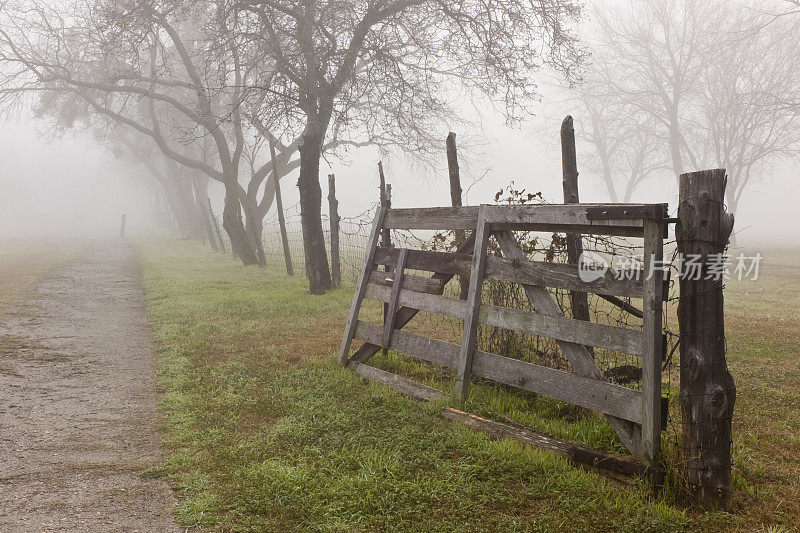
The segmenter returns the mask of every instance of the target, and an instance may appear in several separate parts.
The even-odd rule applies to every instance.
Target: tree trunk
[[[222,253],[226,253],[225,245],[221,235],[217,220],[214,214],[210,199],[209,197],[206,197],[209,215],[211,219]]]
[[[207,208],[208,178],[203,176],[197,176],[194,180],[195,201],[202,220],[202,225],[206,232],[207,239],[213,251],[218,251],[218,247],[216,242],[211,223],[210,215]]]
[[[241,206],[237,192],[237,184],[225,184],[225,200],[223,214],[223,227],[228,234],[231,241],[232,248],[236,256],[242,261],[244,265],[258,265],[258,259],[243,223],[241,211]]]
[[[277,161],[274,144],[270,139],[269,144],[275,187],[275,201],[284,256],[285,267],[287,275],[292,276],[294,273],[285,220],[282,197],[280,186],[280,176],[278,172]],[[336,284],[336,279],[334,276],[334,286],[339,287]],[[333,238],[331,243],[333,251]],[[338,235],[337,237],[337,247],[338,245]]]
[[[266,267],[266,262],[262,239],[263,229],[263,218],[256,215],[255,209],[246,205],[247,201],[242,204],[245,214],[245,222],[246,232],[252,248],[255,252],[260,267]]]
[[[319,165],[321,157],[321,139],[319,134],[313,131],[307,131],[304,135],[302,143],[299,149],[301,160],[298,187],[300,194],[301,220],[304,244],[306,275],[309,280],[309,289],[312,294],[323,294],[330,289],[332,284],[324,238],[321,216],[321,188],[319,178]]]
[[[737,211],[739,198],[736,193],[736,186],[726,187],[726,209],[729,214],[734,215]],[[739,247],[736,232],[732,232],[729,238],[729,246],[732,250]]]
[[[681,140],[682,139],[677,122],[677,116],[670,119],[669,131],[670,151],[670,155],[675,176],[678,177],[684,173],[684,169],[681,148],[682,143]]]
[[[176,228],[181,238],[192,238],[193,226],[188,215],[184,199],[182,198],[180,186],[172,178],[167,178],[161,182],[164,189],[168,204],[175,220]]]

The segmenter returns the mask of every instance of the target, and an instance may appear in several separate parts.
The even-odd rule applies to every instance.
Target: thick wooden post
[[[454,207],[458,206],[462,206],[462,190],[460,182],[460,172],[457,155],[456,142],[456,134],[453,132],[449,132],[446,142],[447,156],[449,175],[451,202]]]
[[[286,228],[280,185],[280,177],[278,172],[277,161],[274,144],[270,139],[269,144],[275,184],[275,194],[276,206],[282,242],[285,266],[287,275],[293,276],[293,267]]]
[[[457,207],[462,206],[462,190],[460,180],[460,171],[458,161],[456,143],[456,134],[453,132],[449,132],[446,142],[447,156],[449,175],[451,202],[452,206]],[[459,276],[460,298],[464,300],[467,299],[469,284],[469,279],[464,276]],[[466,234],[464,230],[455,230],[455,245],[457,249],[464,241]]]
[[[335,174],[328,174],[328,195],[329,211],[330,233],[331,259],[331,265],[332,287],[337,288],[341,287],[341,269],[339,239],[340,218],[338,212],[338,200],[336,199],[335,178]]]
[[[211,203],[209,197],[206,197],[208,208],[209,215],[213,224],[216,236],[219,242],[222,253],[226,253],[226,248],[219,227],[217,219],[214,215]]]
[[[661,369],[663,349],[662,337],[663,331],[662,323],[663,317],[663,244],[664,222],[659,220],[644,220],[644,271],[645,275],[643,300],[642,391],[642,430],[641,453],[645,463],[650,467],[656,466],[660,448],[661,414]]]
[[[483,205],[479,209],[475,239],[475,245],[471,265],[466,314],[464,318],[462,337],[455,386],[454,384],[453,399],[457,402],[462,402],[466,400],[468,395],[474,352],[476,348],[478,320],[480,312],[482,288],[486,262],[486,253],[490,232],[489,226],[485,221]]]
[[[120,238],[124,238],[125,237],[126,223],[126,214],[122,214],[121,216],[120,233]]]
[[[682,258],[678,312],[680,335],[680,399],[683,429],[682,444],[687,479],[702,506],[724,508],[728,505],[731,492],[731,424],[736,394],[735,383],[726,366],[723,301],[723,278],[709,268],[721,258],[733,227],[733,215],[725,213],[723,201],[726,184],[725,169],[714,169],[680,175],[678,219],[676,230],[677,246]]]
[[[579,203],[577,162],[574,130],[572,116],[567,116],[562,123],[561,130],[562,172],[562,181],[564,200],[565,204]],[[588,297],[586,293],[570,291],[571,310],[573,318],[586,321],[590,320]],[[577,264],[583,251],[581,235],[576,234],[567,234],[567,243],[568,263]],[[592,353],[593,349],[589,348]]]

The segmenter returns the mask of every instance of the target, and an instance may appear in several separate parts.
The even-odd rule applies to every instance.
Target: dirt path
[[[155,390],[152,375],[152,351],[146,327],[144,304],[138,268],[133,249],[121,243],[93,243],[42,281],[25,301],[0,313],[0,531],[176,531],[170,512],[175,500],[165,481],[141,476],[142,471],[159,463]]]

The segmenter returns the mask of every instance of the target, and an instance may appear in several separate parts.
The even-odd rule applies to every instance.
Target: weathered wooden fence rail
[[[665,204],[574,204],[560,205],[481,206],[377,210],[346,328],[339,358],[341,365],[361,365],[382,348],[390,348],[457,371],[454,400],[466,400],[472,375],[545,395],[604,413],[628,449],[652,466],[658,453],[662,423],[661,394],[663,271],[655,267],[662,257],[667,211]],[[592,281],[582,281],[578,265],[530,261],[511,231],[561,231],[577,234],[614,235],[643,238],[645,253],[644,269],[623,280],[608,272]],[[643,330],[593,323],[564,316],[547,287],[643,299]],[[476,349],[476,332],[479,324],[509,329],[555,339],[574,370],[567,372]],[[379,247],[381,234],[387,229],[472,230],[455,253]],[[641,356],[644,377],[640,391],[607,382],[587,347],[597,347]],[[460,345],[401,330],[421,310],[464,320]],[[482,284],[488,279],[522,284],[535,312],[481,304]],[[358,320],[364,298],[387,304],[383,325]],[[444,286],[454,275],[470,277],[466,300],[442,296]],[[486,249],[491,235],[499,244],[503,257],[490,256]],[[351,357],[352,340],[365,342]],[[430,277],[420,276],[419,271],[432,272]]]

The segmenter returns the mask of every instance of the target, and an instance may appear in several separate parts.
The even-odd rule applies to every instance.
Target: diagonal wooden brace
[[[408,252],[408,248],[402,248],[399,253],[398,261],[394,271],[394,278],[392,282],[392,290],[390,299],[385,316],[383,340],[382,344],[384,348],[388,348],[391,343],[392,335],[394,330],[395,318],[397,310],[397,303],[403,282],[405,265]]]
[[[607,381],[606,377],[596,365],[589,351],[582,345],[564,341],[557,341],[560,348],[572,366],[575,374],[603,381]],[[549,316],[563,316],[563,313],[550,292],[545,287],[522,284],[527,296],[536,311]],[[638,455],[641,450],[641,429],[639,425],[623,419],[607,416],[609,422],[628,450],[632,453]],[[509,259],[527,260],[527,256],[510,231],[495,231],[493,234],[503,253]]]

